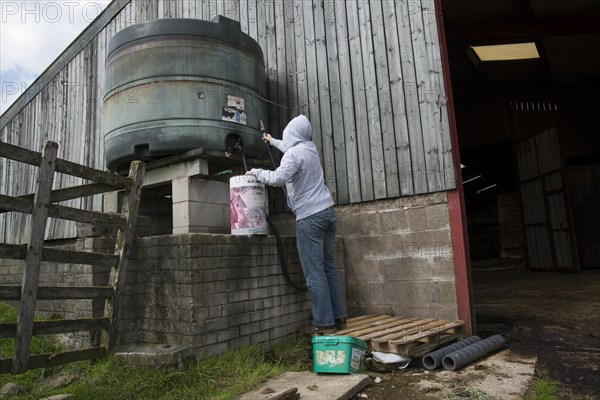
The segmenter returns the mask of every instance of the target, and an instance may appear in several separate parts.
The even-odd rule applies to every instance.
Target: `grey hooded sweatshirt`
[[[324,183],[323,171],[315,144],[311,141],[312,129],[310,122],[303,114],[290,121],[284,130],[282,140],[272,139],[270,143],[284,153],[279,167],[274,171],[253,168],[249,171],[262,183],[273,186],[285,186],[287,191],[288,204],[298,220],[305,218],[332,206],[334,202],[330,192]]]

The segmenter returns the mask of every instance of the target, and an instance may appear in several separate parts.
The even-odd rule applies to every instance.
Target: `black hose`
[[[287,281],[290,286],[299,291],[303,292],[308,290],[307,285],[301,286],[292,281],[287,267],[287,263],[283,246],[279,233],[274,224],[271,220],[269,216],[267,216],[267,222],[272,232],[275,237],[279,255],[282,272],[286,281]],[[271,161],[274,169],[277,169],[277,165],[271,151],[270,144],[266,143],[268,154]],[[281,186],[282,190],[287,197],[285,186]],[[262,120],[261,125],[262,127]]]
[[[287,263],[282,241],[278,231],[268,215],[266,218],[268,225],[272,232],[275,237],[279,255],[282,272],[286,281],[291,286],[295,289],[302,292],[308,290],[307,286],[301,286],[294,282],[292,280],[287,267]]]

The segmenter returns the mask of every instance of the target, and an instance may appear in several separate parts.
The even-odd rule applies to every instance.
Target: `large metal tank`
[[[107,53],[103,105],[103,119],[106,165],[111,171],[127,166],[133,159],[150,160],[198,148],[225,150],[232,137],[241,138],[247,156],[264,159],[268,156],[261,138],[260,120],[267,121],[266,88],[266,75],[262,50],[256,41],[242,31],[237,21],[220,16],[210,21],[187,19],[162,19],[131,26],[119,32],[110,40]]]

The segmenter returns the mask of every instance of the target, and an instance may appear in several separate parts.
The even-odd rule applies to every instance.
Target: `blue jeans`
[[[334,319],[346,317],[345,301],[338,272],[334,260],[334,242],[338,224],[336,212],[333,208],[328,208],[296,222],[297,246],[302,268],[312,300],[313,325],[320,327],[334,326]]]

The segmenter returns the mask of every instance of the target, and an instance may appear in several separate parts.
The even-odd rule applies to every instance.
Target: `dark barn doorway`
[[[470,239],[471,257],[474,262],[512,258],[523,261],[529,269],[576,272],[585,269],[600,268],[600,252],[594,243],[600,243],[599,187],[600,183],[600,101],[597,95],[600,84],[600,24],[600,3],[593,1],[526,0],[476,1],[443,0],[442,4],[454,97]]]
[[[595,294],[600,286],[600,107],[600,23],[600,2],[588,0],[566,2],[559,0],[515,0],[485,1],[441,0],[456,120],[469,240],[476,329],[479,335],[504,334],[510,351],[534,353],[538,358],[538,370],[561,383],[561,399],[572,393],[587,398],[598,398],[598,377],[588,372],[600,363],[600,301]]]

